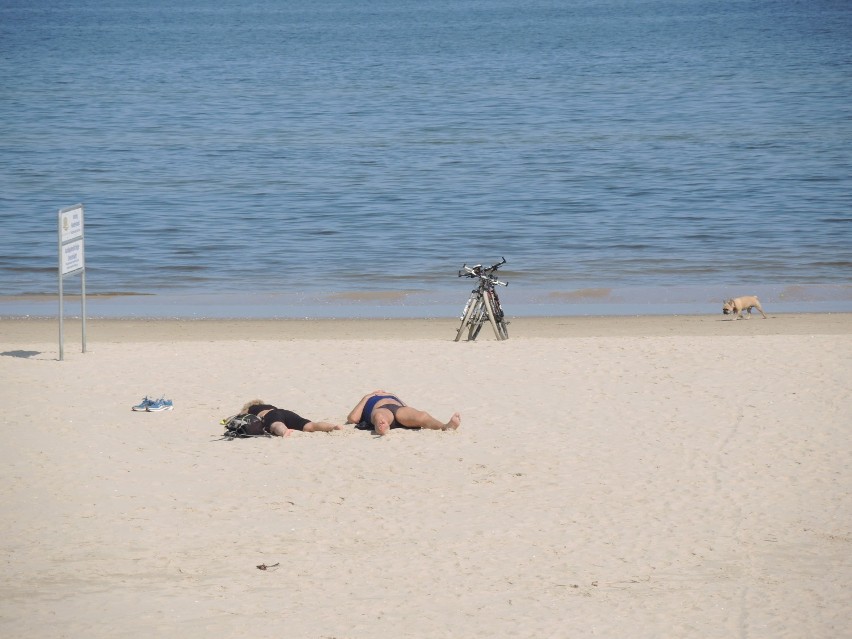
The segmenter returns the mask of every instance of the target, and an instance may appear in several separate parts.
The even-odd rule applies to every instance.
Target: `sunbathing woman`
[[[403,427],[408,428],[425,428],[437,430],[457,429],[460,424],[460,416],[458,412],[454,413],[447,423],[442,423],[426,412],[408,406],[397,397],[386,391],[378,390],[363,397],[350,413],[347,418],[347,423],[362,423],[371,424],[378,435],[382,436],[388,433],[390,429]]]
[[[329,432],[335,430],[341,430],[342,426],[324,422],[313,422],[291,411],[279,408],[256,399],[245,403],[239,414],[254,414],[262,420],[264,431],[277,436],[288,436],[290,430],[297,430],[307,432]]]

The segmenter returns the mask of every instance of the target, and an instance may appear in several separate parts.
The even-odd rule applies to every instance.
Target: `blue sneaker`
[[[138,405],[132,406],[132,411],[143,412],[147,411],[149,405],[153,402],[146,396]]]
[[[149,412],[157,412],[169,410],[173,409],[173,401],[162,398],[149,403],[146,410]]]

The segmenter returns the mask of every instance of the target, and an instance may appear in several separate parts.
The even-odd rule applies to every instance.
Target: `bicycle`
[[[500,281],[494,274],[507,261],[502,257],[500,262],[484,269],[480,264],[469,268],[465,263],[457,276],[478,279],[477,287],[473,289],[461,315],[461,323],[454,341],[459,341],[466,328],[468,332],[468,341],[475,340],[486,320],[490,323],[498,340],[508,339],[508,332],[507,323],[495,286],[508,286],[508,283]]]

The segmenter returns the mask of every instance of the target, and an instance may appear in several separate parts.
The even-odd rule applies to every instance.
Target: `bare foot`
[[[447,429],[456,430],[460,425],[460,414],[456,411],[450,419],[448,423],[444,426],[443,430],[449,430]]]

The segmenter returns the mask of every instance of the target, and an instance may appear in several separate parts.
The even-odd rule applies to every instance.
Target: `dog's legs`
[[[764,319],[768,318],[767,317],[762,308],[759,304],[756,304],[755,306],[761,314],[763,318]]]

